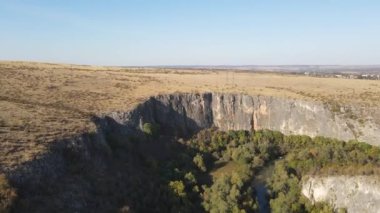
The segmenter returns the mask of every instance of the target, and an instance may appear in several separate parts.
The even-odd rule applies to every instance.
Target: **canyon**
[[[51,151],[37,159],[23,165],[16,170],[8,170],[4,171],[15,185],[22,188],[27,188],[25,194],[32,194],[35,183],[39,183],[47,178],[54,180],[65,174],[70,164],[67,160],[67,156],[74,157],[77,161],[90,162],[94,168],[101,169],[106,167],[107,156],[110,151],[110,137],[131,141],[135,138],[143,137],[144,124],[150,123],[159,126],[160,134],[182,138],[188,138],[203,129],[216,128],[223,131],[234,130],[242,130],[255,131],[263,129],[275,130],[287,135],[293,134],[306,135],[313,137],[320,136],[335,138],[341,140],[357,140],[366,142],[373,145],[380,145],[380,134],[379,127],[370,117],[364,123],[344,115],[347,108],[352,113],[355,109],[341,106],[335,113],[327,104],[289,99],[284,99],[266,96],[253,96],[242,94],[216,93],[174,93],[174,94],[154,96],[143,102],[134,109],[127,112],[114,112],[92,118],[97,127],[96,132],[83,134],[76,137],[58,141],[51,147]],[[348,212],[355,212],[359,207],[352,204],[360,201],[365,207],[368,212],[376,212],[378,208],[374,202],[380,199],[379,189],[369,193],[370,188],[376,189],[380,186],[378,181],[366,181],[368,177],[327,177],[327,180],[318,176],[305,181],[302,193],[312,201],[329,201],[333,206],[346,208]],[[72,210],[80,210],[84,204],[74,197],[67,196],[60,198],[67,202],[72,202]],[[348,189],[353,196],[344,196],[345,190],[336,196],[333,192],[340,191],[340,187],[347,184],[361,186]]]

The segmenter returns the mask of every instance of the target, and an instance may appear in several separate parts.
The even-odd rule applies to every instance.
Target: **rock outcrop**
[[[380,213],[380,181],[379,177],[371,176],[331,176],[329,177],[312,177],[305,181],[302,188],[302,194],[313,202],[328,202],[333,205],[336,209],[341,208],[346,208],[348,213],[366,212],[367,213]]]
[[[215,126],[222,130],[254,130],[265,129],[276,130],[286,134],[299,134],[308,135],[312,137],[319,136],[323,136],[345,140],[355,139],[366,142],[373,145],[380,145],[380,129],[378,125],[371,121],[359,122],[344,115],[344,113],[335,113],[330,110],[328,106],[320,103],[297,100],[276,98],[263,96],[252,96],[241,94],[232,94],[212,93],[196,94],[179,93],[170,95],[161,95],[151,98],[131,112],[113,113],[108,115],[121,124],[134,128],[141,128],[143,124],[147,122],[160,124],[163,133],[184,136],[189,135],[201,129]]]

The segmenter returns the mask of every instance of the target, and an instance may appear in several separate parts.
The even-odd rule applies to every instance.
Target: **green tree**
[[[184,183],[181,181],[170,181],[169,184],[169,186],[173,193],[179,197],[184,197],[186,196],[185,187]]]
[[[252,199],[251,195],[253,194],[250,188],[243,190],[244,182],[240,177],[240,173],[234,172],[230,174],[224,174],[214,180],[214,184],[210,188],[206,187],[203,196],[203,200],[204,200],[202,204],[206,211],[211,212],[219,213],[220,212],[239,212],[254,211],[257,207],[255,200]]]

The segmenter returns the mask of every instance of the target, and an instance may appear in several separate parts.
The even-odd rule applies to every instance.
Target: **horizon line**
[[[284,67],[307,66],[326,66],[347,67],[380,67],[380,63],[378,64],[301,64],[303,63],[297,64],[243,64],[239,65],[225,64],[176,64],[154,65],[105,65],[80,63],[62,62],[53,61],[31,60],[4,60],[0,59],[0,63],[8,62],[9,63],[37,63],[44,64],[65,65],[88,66],[112,67],[146,67],[153,68],[155,67],[160,68],[193,67],[200,67],[198,68],[207,67]]]

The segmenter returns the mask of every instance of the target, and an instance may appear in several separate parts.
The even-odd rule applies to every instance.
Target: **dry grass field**
[[[99,115],[114,111],[127,111],[143,100],[150,96],[162,93],[214,91],[236,93],[245,93],[255,95],[265,95],[328,102],[336,101],[342,104],[360,105],[366,107],[380,107],[380,81],[358,80],[330,78],[320,78],[282,74],[223,71],[181,70],[168,69],[105,67],[49,64],[26,62],[0,62],[0,165],[10,167],[16,166],[23,162],[33,159],[46,150],[47,145],[54,140],[94,130],[94,125],[90,122],[91,115]]]

